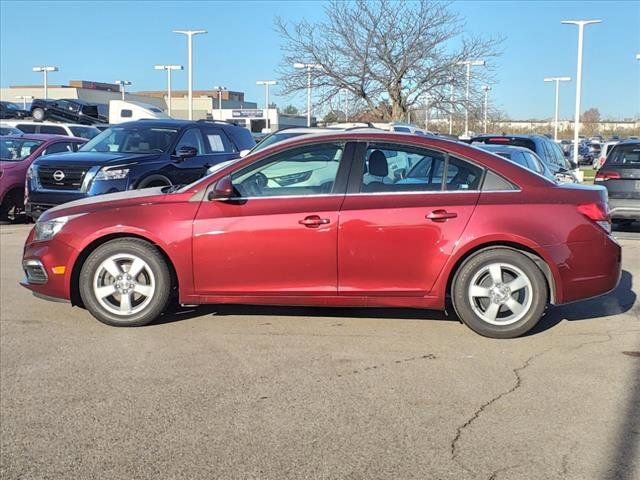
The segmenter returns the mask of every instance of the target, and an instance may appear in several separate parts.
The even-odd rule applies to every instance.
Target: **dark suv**
[[[205,175],[211,166],[239,157],[239,151],[252,148],[256,143],[247,129],[224,122],[164,120],[142,120],[120,124],[107,129],[84,145],[77,153],[44,157],[33,163],[27,174],[27,201],[25,207],[27,215],[35,219],[45,210],[60,204],[94,195],[151,187],[189,184]]]
[[[108,123],[108,119],[99,113],[98,105],[75,99],[66,99],[52,100],[34,99],[31,105],[31,115],[35,121],[54,120],[84,124],[95,124]]]
[[[613,220],[625,223],[636,221],[640,221],[640,140],[629,140],[618,143],[610,150],[605,162],[596,175],[595,182],[607,188],[608,194],[610,215]]]
[[[523,147],[533,151],[543,160],[553,175],[559,174],[566,175],[578,166],[572,164],[565,156],[561,148],[554,142],[545,136],[541,135],[481,135],[471,139],[469,143],[479,143],[495,145],[509,145]],[[568,174],[576,181],[572,174]]]
[[[0,101],[0,119],[19,119],[28,117],[31,113],[29,111],[21,109],[18,105],[12,102],[4,101]]]

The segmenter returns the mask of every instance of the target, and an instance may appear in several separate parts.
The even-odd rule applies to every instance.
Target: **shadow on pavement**
[[[550,307],[546,314],[536,326],[526,335],[530,335],[542,332],[558,324],[563,320],[576,321],[593,319],[620,314],[628,311],[632,308],[636,301],[637,296],[633,289],[633,277],[631,273],[625,270],[622,273],[619,285],[612,291],[605,295],[582,301],[555,307]]]
[[[619,420],[619,425],[617,431],[617,440],[612,449],[612,454],[605,477],[612,480],[631,480],[640,478],[640,357],[629,355],[635,353],[640,353],[640,344],[637,352],[626,352],[629,362],[636,362],[630,378],[631,383],[626,406]]]
[[[153,325],[171,323],[208,315],[223,316],[237,315],[250,316],[284,316],[303,317],[368,318],[419,320],[440,320],[459,321],[452,309],[447,313],[441,311],[413,309],[386,308],[303,307],[260,306],[246,305],[204,305],[199,307],[181,308],[158,319]],[[631,309],[636,300],[636,295],[632,289],[632,275],[627,271],[623,271],[619,285],[615,290],[606,295],[583,301],[557,307],[551,307],[539,323],[527,335],[539,333],[551,328],[564,320],[574,321],[594,319],[623,313]]]

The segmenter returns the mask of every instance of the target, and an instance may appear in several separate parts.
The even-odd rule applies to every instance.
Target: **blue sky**
[[[121,78],[133,81],[133,90],[165,89],[165,74],[152,70],[155,63],[186,63],[186,40],[172,29],[207,29],[210,33],[195,38],[194,46],[194,88],[208,88],[219,85],[246,92],[246,98],[264,104],[263,87],[255,86],[255,80],[273,78],[281,57],[280,40],[273,27],[273,18],[277,15],[289,20],[322,18],[324,5],[322,1],[196,2],[179,1],[131,2],[50,1],[42,2],[1,0],[0,5],[0,85],[38,84],[42,78],[30,69],[35,64],[52,64],[60,66],[61,71],[51,75],[51,84],[67,83],[71,78],[109,82]],[[544,118],[553,115],[553,85],[542,81],[545,76],[566,75],[576,77],[577,27],[559,24],[562,19],[602,19],[604,23],[587,27],[585,38],[582,108],[597,107],[604,116],[614,118],[637,116],[640,112],[640,61],[634,59],[640,49],[640,1],[458,1],[451,6],[466,19],[466,34],[504,35],[504,53],[497,61],[497,82],[491,93],[492,101],[513,118]],[[573,112],[575,86],[574,81],[561,85],[561,117],[570,118]],[[174,88],[186,88],[186,72],[178,72],[174,77]],[[282,106],[289,103],[302,104],[301,100],[276,96],[272,99]]]

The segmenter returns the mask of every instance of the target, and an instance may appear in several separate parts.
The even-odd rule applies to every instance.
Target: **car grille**
[[[78,167],[68,166],[60,167],[38,166],[38,178],[40,186],[45,189],[62,190],[80,190],[85,175],[89,167]]]

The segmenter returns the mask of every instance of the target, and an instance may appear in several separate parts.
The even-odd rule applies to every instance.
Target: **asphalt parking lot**
[[[145,328],[119,329],[100,324],[80,309],[36,299],[19,286],[21,249],[29,227],[21,225],[0,225],[0,401],[1,479],[159,478],[284,479],[640,479],[640,311],[637,300],[640,271],[640,232],[620,232],[625,268],[620,286],[609,295],[581,303],[551,309],[533,334],[512,341],[484,339],[442,313],[404,310],[313,309],[236,306],[209,307],[185,311]]]

